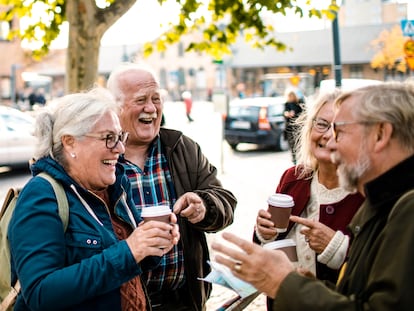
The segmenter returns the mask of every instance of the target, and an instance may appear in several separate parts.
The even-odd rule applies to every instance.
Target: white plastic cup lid
[[[171,213],[170,207],[167,205],[157,205],[159,206],[154,206],[146,207],[142,208],[141,213],[141,217],[154,217],[167,215]]]
[[[267,243],[263,245],[263,248],[268,249],[276,249],[283,248],[287,247],[296,246],[296,244],[294,240],[290,239],[285,239],[281,240],[278,240],[273,242]]]
[[[292,196],[285,194],[277,193],[270,195],[267,201],[267,203],[273,206],[282,207],[286,207],[286,208],[295,206],[294,205],[294,201]]]

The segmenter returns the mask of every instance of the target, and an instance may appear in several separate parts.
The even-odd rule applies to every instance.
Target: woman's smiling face
[[[106,148],[106,142],[105,137],[109,134],[119,135],[121,128],[119,120],[115,112],[108,110],[102,117],[93,127],[90,132],[83,137],[74,139],[71,152],[74,156],[69,156],[69,175],[85,188],[89,190],[100,190],[104,189],[115,182],[115,168],[119,155],[125,151],[123,143],[119,141],[114,148],[110,149]],[[89,133],[97,137],[87,136]]]
[[[318,162],[331,162],[330,154],[330,150],[326,146],[328,142],[332,135],[332,131],[329,125],[325,132],[318,130],[313,125],[310,137],[311,139],[311,150]],[[334,106],[333,102],[326,102],[321,108],[315,118],[316,122],[326,123],[330,125],[332,121],[334,116]]]

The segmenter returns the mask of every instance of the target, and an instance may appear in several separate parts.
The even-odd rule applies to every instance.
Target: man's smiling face
[[[143,70],[131,70],[122,74],[119,78],[119,85],[122,85],[121,90],[124,96],[122,108],[120,116],[122,129],[130,133],[127,143],[136,144],[148,144],[158,135],[161,123],[163,103],[158,83],[154,78],[151,73]]]

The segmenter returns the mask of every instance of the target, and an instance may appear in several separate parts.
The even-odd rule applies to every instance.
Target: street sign
[[[404,52],[406,56],[411,57],[413,57],[414,55],[414,40],[410,39],[408,39],[405,43],[403,47]]]
[[[402,20],[401,23],[401,27],[403,32],[403,36],[414,36],[414,20]]]

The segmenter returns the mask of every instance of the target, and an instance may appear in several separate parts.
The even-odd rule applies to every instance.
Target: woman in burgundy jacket
[[[334,114],[334,100],[339,94],[339,90],[334,92],[320,95],[309,111],[305,111],[297,120],[301,130],[298,140],[298,165],[287,169],[283,174],[275,192],[292,195],[295,205],[292,210],[292,215],[301,217],[292,217],[287,232],[281,234],[277,233],[268,211],[263,209],[259,211],[255,228],[254,241],[261,244],[265,244],[279,239],[290,238],[297,242],[298,268],[307,270],[320,279],[335,283],[338,277],[339,270],[346,257],[350,241],[346,227],[364,200],[363,196],[359,193],[350,193],[339,187],[339,182],[336,172],[336,166],[330,161],[330,152],[326,145],[332,135],[331,124]],[[271,309],[272,300],[268,299],[268,309]],[[307,226],[298,223],[306,222]]]

